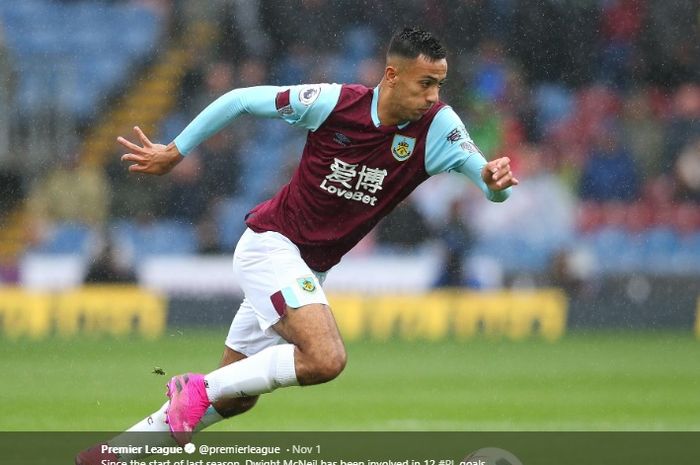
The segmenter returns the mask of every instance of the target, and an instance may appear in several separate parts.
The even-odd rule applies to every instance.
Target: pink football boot
[[[202,418],[211,404],[207,395],[205,386],[204,375],[200,374],[189,373],[183,375],[179,375],[172,378],[167,385],[167,391],[166,395],[171,399],[166,412],[166,419],[173,437],[182,446],[190,442],[195,427]]]

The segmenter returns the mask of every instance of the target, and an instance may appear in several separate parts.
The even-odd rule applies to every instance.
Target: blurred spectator
[[[210,54],[203,54],[194,58],[195,62],[181,79],[174,111],[167,115],[160,124],[160,135],[164,141],[172,141],[197,114],[219,97],[239,86],[237,79],[241,76],[249,75],[249,71],[245,68],[247,61],[239,68],[235,67],[231,62],[223,58],[219,59],[211,58]],[[243,83],[240,86],[244,87],[251,84]]]
[[[463,201],[466,209],[478,201],[482,193],[459,176],[455,175],[438,175],[430,178],[415,190],[410,197],[429,226],[431,230],[436,231],[444,224],[448,222],[452,205],[456,202]],[[463,214],[468,215],[472,212],[467,210]]]
[[[5,47],[4,31],[1,17],[0,20],[0,108],[3,108],[0,112],[0,165],[10,156],[10,128],[13,105],[11,101],[13,95],[14,83],[13,68],[9,54]]]
[[[203,178],[202,162],[200,153],[191,153],[173,169],[167,178],[168,182],[165,187],[162,209],[162,216],[191,224],[197,224],[206,212],[210,201],[210,195],[202,188]]]
[[[205,74],[201,77],[202,81],[198,86],[197,91],[193,94],[193,98],[187,107],[190,111],[192,117],[200,112],[217,98],[235,88],[236,84],[235,76],[236,71],[231,63],[223,61],[217,61],[206,66]],[[197,76],[191,79],[197,79]]]
[[[89,263],[88,270],[84,279],[84,284],[113,283],[136,283],[137,281],[135,274],[128,263],[124,260],[118,249],[107,240],[102,246],[94,259]]]
[[[595,2],[574,2],[528,1],[521,4],[515,10],[511,32],[508,42],[515,56],[524,67],[527,79],[536,82],[549,82],[556,81],[571,85],[578,85],[589,82],[596,67],[596,48],[600,12],[596,7]]]
[[[519,132],[517,142],[518,143],[525,141],[533,143],[538,143],[541,139],[541,135],[538,130],[537,123],[537,116],[535,104],[531,96],[532,92],[525,81],[520,69],[514,66],[510,66],[507,71],[505,78],[506,79],[504,93],[498,104],[499,111],[503,112],[506,118],[506,133],[507,137],[509,133],[509,128],[517,128]],[[511,139],[503,142],[506,146],[515,142]]]
[[[464,264],[468,254],[474,244],[474,236],[472,232],[465,222],[462,213],[463,210],[462,199],[452,202],[449,209],[449,215],[445,224],[440,226],[435,235],[440,241],[442,248],[442,263],[439,268],[441,272],[433,286],[434,288],[449,287],[461,287],[468,284],[466,277]]]
[[[644,23],[646,10],[644,0],[612,0],[602,3],[601,20],[601,55],[599,76],[601,81],[618,88],[627,88],[640,77],[635,72],[635,68],[641,60],[640,54],[637,48],[638,39]]]
[[[472,81],[471,85],[477,98],[492,103],[496,103],[504,97],[506,92],[507,78],[509,72],[507,63],[505,59],[502,47],[500,43],[492,40],[485,40],[479,44],[477,53],[472,61],[471,65]]]
[[[579,298],[583,297],[587,298],[591,298],[595,296],[600,284],[595,272],[596,265],[595,258],[589,253],[582,249],[575,250],[565,249],[561,249],[554,254],[547,271],[547,285],[558,288],[563,289],[569,297]]]
[[[349,17],[345,15],[343,9],[345,3],[329,0],[292,0],[281,2],[274,0],[262,0],[260,10],[262,23],[270,35],[273,48],[271,52],[271,56],[281,56],[291,45],[296,44],[316,50],[337,49],[343,36],[342,32],[346,27]],[[303,25],[303,31],[299,30],[300,25]]]
[[[483,100],[477,98],[467,104],[465,119],[465,124],[470,135],[487,160],[494,158],[501,146],[503,138],[504,126],[503,116],[496,110],[495,106]]]
[[[647,89],[642,89],[627,98],[623,107],[623,115],[621,123],[622,139],[632,155],[641,180],[650,179],[662,173],[662,166],[663,128],[659,119],[654,115]]]
[[[166,129],[164,136],[171,140],[182,130],[189,121],[217,98],[236,87],[236,70],[230,62],[223,60],[211,61],[209,56],[202,55],[195,58],[196,62],[185,74],[181,81],[178,98],[175,111],[167,116],[163,125]],[[171,127],[178,129],[172,130],[166,130]]]
[[[575,96],[574,111],[566,121],[556,127],[556,133],[552,135],[564,143],[568,149],[584,154],[590,150],[590,146],[598,139],[601,128],[618,116],[620,105],[620,97],[611,87],[600,84],[596,84],[578,89]],[[620,128],[614,128],[615,132]]]
[[[34,232],[41,236],[46,227],[58,222],[70,222],[83,224],[96,228],[104,227],[108,217],[111,194],[111,188],[102,168],[80,163],[78,154],[70,153],[60,157],[58,167],[34,185],[29,195],[29,207],[32,218],[33,227],[38,228]]]
[[[506,8],[505,14],[498,10],[498,2],[483,0],[452,0],[444,2],[426,2],[425,10],[433,10],[430,25],[440,21],[444,24],[437,30],[444,31],[453,31],[454,34],[444,34],[449,45],[458,53],[474,49],[478,43],[487,38],[502,40],[506,38],[511,29],[511,17],[514,9]]]
[[[394,246],[400,249],[409,250],[423,243],[430,238],[430,232],[423,217],[421,215],[411,199],[409,198],[398,205],[394,211],[382,220],[377,226],[377,242],[386,246]]]
[[[669,88],[673,88],[687,82],[700,80],[700,54],[698,50],[698,37],[700,26],[698,19],[700,12],[700,4],[695,0],[676,0],[672,1],[656,0],[647,0],[647,6],[648,12],[642,44],[645,52],[644,59],[648,68],[648,79],[655,84]]]
[[[241,63],[239,72],[237,74],[238,79],[241,87],[249,87],[266,84],[268,70],[266,64],[258,59],[254,58],[245,60]]]
[[[620,142],[617,126],[608,123],[601,128],[594,142],[594,146],[588,155],[581,177],[579,191],[581,198],[585,200],[604,201],[623,201],[630,202],[638,198],[638,176],[634,161],[628,150]]]
[[[205,216],[204,216],[196,226],[197,250],[197,254],[220,254],[226,252],[232,252],[223,249],[221,246],[221,242],[219,239],[219,233],[213,212],[215,210],[211,207]]]
[[[539,140],[554,133],[558,127],[572,118],[574,106],[572,91],[560,83],[549,82],[537,85],[532,89],[533,97],[533,103],[535,114],[535,136]]]
[[[678,181],[679,192],[678,193],[678,200],[685,201],[691,201],[700,203],[700,137],[690,141],[682,151],[678,158],[675,168],[675,174]]]
[[[671,172],[680,153],[687,144],[693,139],[700,136],[700,85],[687,84],[682,86],[674,93],[672,101],[671,117],[664,131],[664,167],[666,172]]]
[[[575,220],[574,215],[575,200],[570,190],[555,173],[556,161],[552,153],[541,146],[534,144],[522,147],[522,157],[518,177],[521,183],[508,201],[508,208],[504,210],[503,205],[484,202],[473,211],[473,223],[480,236],[491,241],[502,240],[508,242],[513,241],[511,231],[517,231],[517,238],[533,246],[542,247],[546,250],[554,250],[569,243],[574,237]]]
[[[137,175],[128,172],[126,165],[121,162],[119,154],[114,153],[109,159],[106,171],[112,187],[112,199],[110,213],[110,217],[114,219],[132,219],[138,217],[142,219],[162,216],[159,212],[162,208],[165,184],[167,180],[160,178],[156,179],[146,178],[142,175]]]
[[[14,165],[8,163],[4,165],[0,165],[0,220],[2,220],[3,216],[13,209],[24,196],[24,182],[20,172],[14,168]]]
[[[226,4],[220,16],[220,39],[217,45],[217,50],[221,57],[225,57],[229,59],[238,61],[245,56],[264,56],[269,53],[271,46],[271,41],[266,30],[262,26],[261,3],[257,1],[237,0],[225,0]]]
[[[208,199],[214,199],[233,196],[240,193],[240,185],[241,171],[237,146],[228,136],[227,132],[222,131],[204,142],[197,150],[198,163],[201,171],[197,187]]]
[[[358,65],[354,81],[360,84],[362,84],[368,87],[375,87],[380,82],[383,77],[384,69],[384,63],[378,59],[374,58],[363,59]]]
[[[652,224],[658,226],[670,227],[673,223],[674,198],[676,193],[676,182],[671,175],[662,175],[650,179],[644,184],[641,197],[642,199],[641,203],[649,208],[652,213]]]
[[[299,84],[305,82],[311,82],[309,70],[314,69],[318,70],[319,55],[314,52],[314,49],[302,43],[293,43],[289,45],[289,53],[281,53],[279,57],[275,62],[271,71],[273,84],[282,85],[290,85]]]

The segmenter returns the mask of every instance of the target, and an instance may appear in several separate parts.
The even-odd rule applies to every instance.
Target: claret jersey
[[[183,155],[241,113],[245,112],[264,117],[277,117],[309,131],[300,162],[290,181],[275,196],[253,208],[246,217],[247,226],[257,232],[274,231],[286,236],[299,248],[301,256],[312,269],[323,272],[328,270],[398,204],[431,175],[447,171],[454,171],[467,175],[491,200],[500,201],[507,197],[508,191],[490,191],[481,179],[481,171],[486,161],[472,141],[460,119],[449,106],[438,101],[420,120],[396,126],[381,126],[377,112],[379,87],[373,89],[358,85],[320,84],[283,88],[268,86],[235,90],[225,95],[204,110],[174,141]]]

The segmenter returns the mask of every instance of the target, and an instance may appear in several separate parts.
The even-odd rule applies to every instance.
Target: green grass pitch
[[[264,396],[252,412],[212,427],[214,431],[352,430],[581,431],[700,430],[700,343],[687,332],[603,332],[568,335],[556,343],[533,340],[520,342],[477,340],[465,342],[356,342],[348,344],[349,364],[339,379],[322,386],[282,389]],[[188,371],[209,371],[217,366],[225,330],[180,331],[157,340],[77,338],[69,340],[53,339],[37,342],[0,340],[3,409],[0,415],[0,431],[121,431],[158,408],[164,401],[165,382],[171,375]],[[157,366],[167,371],[165,376],[152,373]]]

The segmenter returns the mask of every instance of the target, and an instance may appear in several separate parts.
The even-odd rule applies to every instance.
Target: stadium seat
[[[158,26],[158,19],[154,13],[148,9],[134,5],[130,8],[122,8],[116,17],[121,17],[121,27],[120,34],[112,37],[123,47],[123,50],[128,52],[135,57],[144,55],[152,50],[156,45],[160,29]]]
[[[37,246],[32,249],[32,252],[51,254],[65,254],[80,255],[84,256],[90,252],[91,239],[94,239],[94,233],[89,226],[78,223],[60,223],[53,228],[50,232],[47,239]]]
[[[138,223],[134,221],[118,221],[110,226],[110,233],[112,241],[119,247],[131,252],[137,262],[148,256],[157,255],[171,255],[194,254],[197,249],[197,240],[195,228],[192,224],[186,224],[172,220],[159,220],[148,223]]]
[[[353,26],[348,30],[344,37],[346,57],[353,61],[358,62],[364,59],[371,58],[375,52],[375,48],[377,43],[377,36],[374,30],[370,27],[366,25]]]
[[[0,20],[5,30],[5,39],[16,67],[19,81],[16,99],[22,115],[36,115],[43,106],[56,107],[67,114],[82,119],[92,116],[99,108],[102,96],[121,83],[135,62],[154,49],[162,29],[157,15],[151,10],[135,3],[114,4],[106,1],[58,2],[45,0],[0,1]],[[65,77],[62,70],[73,67],[77,71],[71,76]]]
[[[643,247],[640,252],[649,262],[657,265],[668,260],[671,255],[680,247],[677,236],[673,229],[666,227],[656,227],[644,233],[644,238],[641,242]]]
[[[577,230],[583,233],[590,233],[600,228],[603,223],[603,219],[604,215],[602,207],[597,202],[592,202],[580,201],[577,207]]]
[[[537,242],[530,242],[517,237],[512,237],[507,240],[503,240],[493,237],[483,237],[478,242],[474,249],[469,253],[470,256],[477,257],[488,257],[494,260],[506,271],[512,271],[516,270],[533,272],[544,271],[548,265],[554,250],[545,243]]]
[[[673,268],[669,271],[677,273],[691,273],[696,274],[700,273],[700,231],[694,232],[678,236],[677,242],[677,246],[673,254],[669,259],[673,264]]]
[[[581,242],[589,248],[594,254],[601,267],[601,271],[607,272],[618,271],[623,271],[628,268],[628,264],[622,259],[628,248],[630,240],[630,235],[624,230],[620,228],[607,226],[600,229],[590,234],[583,235]]]
[[[571,115],[573,107],[573,99],[571,93],[564,86],[551,83],[546,83],[538,86],[535,91],[534,99],[537,115],[537,123],[540,129],[546,133],[555,125]]]

